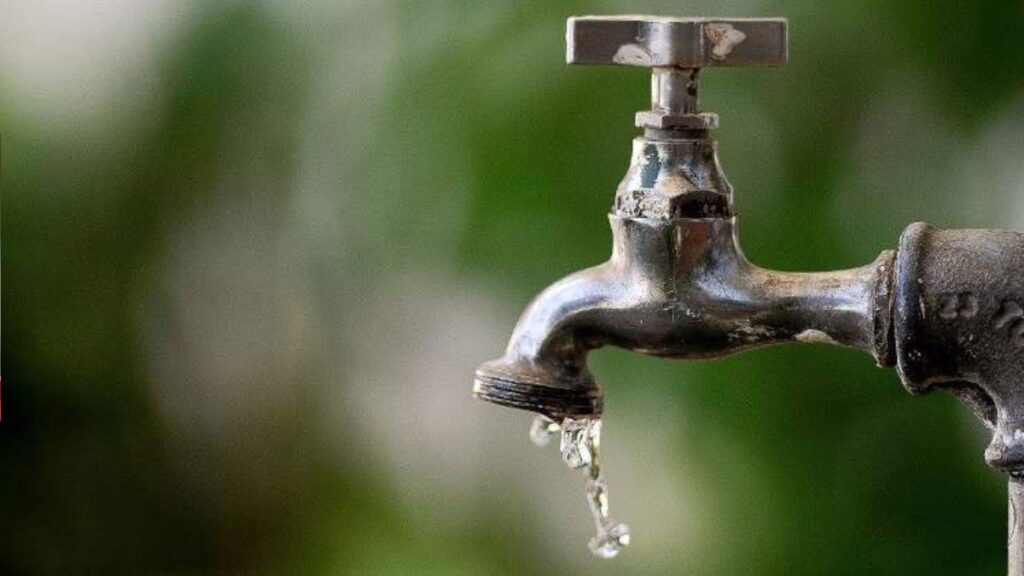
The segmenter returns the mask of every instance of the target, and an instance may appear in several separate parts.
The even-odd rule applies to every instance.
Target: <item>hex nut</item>
[[[658,111],[649,111],[637,111],[635,118],[635,126],[644,128],[710,130],[719,128],[719,116],[714,113],[705,113],[681,115],[675,115]]]

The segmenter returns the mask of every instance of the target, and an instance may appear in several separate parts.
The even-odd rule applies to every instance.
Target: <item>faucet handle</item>
[[[751,67],[781,66],[788,60],[787,20],[783,18],[679,18],[652,16],[581,16],[569,18],[567,24],[567,64],[612,64],[646,67],[670,67],[694,69],[712,66]]]
[[[717,128],[719,118],[714,114],[700,112],[698,82],[699,70],[704,67],[767,67],[784,65],[788,58],[788,23],[782,18],[675,18],[652,16],[583,16],[568,18],[566,39],[567,45],[566,60],[568,64],[637,66],[653,68],[651,110],[638,112],[635,125],[646,128],[703,130]]]

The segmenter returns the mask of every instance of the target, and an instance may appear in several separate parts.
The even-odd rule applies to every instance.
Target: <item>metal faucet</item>
[[[757,267],[745,258],[739,244],[732,189],[721,168],[711,131],[718,127],[718,116],[700,109],[699,76],[704,67],[779,66],[787,62],[787,22],[783,19],[729,19],[587,16],[568,19],[566,59],[569,64],[614,64],[652,68],[651,109],[636,113],[635,122],[644,134],[634,139],[631,164],[617,190],[609,218],[613,233],[612,256],[606,263],[573,274],[544,290],[521,316],[503,357],[479,366],[472,391],[480,399],[540,413],[554,420],[600,416],[604,396],[585,363],[589,351],[609,344],[651,356],[678,359],[715,358],[760,346],[790,342],[826,343],[855,348],[871,354],[881,367],[896,367],[906,388],[915,395],[942,388],[956,394],[994,433],[985,455],[987,463],[1010,477],[1009,574],[1024,576],[1024,233],[998,230],[938,230],[918,222],[904,231],[896,251],[885,251],[871,264],[851,270],[814,273],[778,272]]]

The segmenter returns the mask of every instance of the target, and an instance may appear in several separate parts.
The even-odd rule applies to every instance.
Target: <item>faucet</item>
[[[895,251],[884,251],[871,263],[856,269],[808,273],[782,272],[760,268],[746,259],[740,246],[732,189],[720,165],[712,132],[719,124],[718,115],[700,110],[699,79],[703,67],[781,67],[788,59],[788,25],[785,19],[670,18],[649,16],[590,16],[568,18],[566,59],[569,64],[638,66],[652,69],[650,109],[636,113],[634,124],[644,132],[633,140],[630,165],[616,192],[609,218],[614,239],[609,261],[573,274],[553,284],[533,300],[516,325],[504,356],[481,365],[475,373],[474,396],[497,404],[536,412],[556,421],[600,416],[603,410],[603,393],[586,364],[590,350],[609,345],[652,356],[675,359],[713,359],[757,347],[787,343],[825,343],[853,348],[871,354],[881,367],[896,367],[906,389],[915,395],[946,389],[964,402],[994,434],[984,456],[990,466],[1008,475],[1010,483],[1009,575],[1024,576],[1024,233],[999,230],[941,230],[917,222],[905,230]]]

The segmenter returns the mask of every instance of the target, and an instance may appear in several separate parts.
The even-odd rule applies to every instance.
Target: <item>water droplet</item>
[[[531,426],[529,435],[532,442],[539,447],[544,447],[550,444],[551,440],[560,430],[559,424],[543,415],[537,415],[534,420]]]

